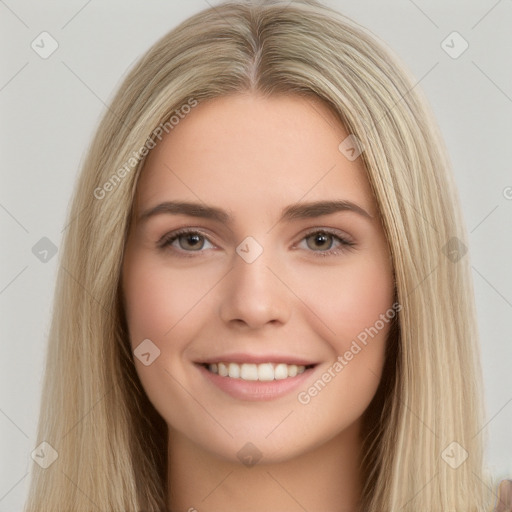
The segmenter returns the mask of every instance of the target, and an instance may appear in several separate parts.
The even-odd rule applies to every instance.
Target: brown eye
[[[341,232],[332,232],[320,229],[315,231],[311,231],[302,238],[298,246],[298,247],[303,249],[316,256],[323,256],[321,257],[341,255],[353,248],[356,244],[348,236]]]
[[[195,233],[188,233],[177,236],[177,240],[180,248],[187,251],[196,251],[200,250],[204,247],[205,243],[205,239],[202,235]]]
[[[306,237],[306,243],[309,249],[316,251],[324,251],[329,250],[332,248],[334,241],[334,235],[327,233],[322,232],[318,232],[313,234]]]
[[[174,250],[175,254],[180,254],[195,252],[203,252],[208,249],[213,249],[214,246],[205,235],[198,231],[192,230],[185,230],[168,234],[157,244],[159,248],[163,250],[168,249]]]

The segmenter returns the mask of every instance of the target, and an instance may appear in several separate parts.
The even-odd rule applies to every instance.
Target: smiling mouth
[[[217,362],[219,363],[202,364],[208,371],[221,377],[233,378],[248,381],[265,381],[282,380],[296,376],[315,366],[314,364],[308,365],[300,365],[281,363],[263,363],[259,364],[249,363]]]

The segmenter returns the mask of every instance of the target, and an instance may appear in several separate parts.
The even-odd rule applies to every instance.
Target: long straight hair
[[[182,106],[249,91],[265,95],[290,94],[321,98],[363,149],[361,154],[382,220],[393,262],[397,297],[402,309],[388,340],[388,352],[380,388],[365,414],[362,511],[367,512],[489,511],[483,456],[482,428],[484,415],[479,350],[465,233],[443,141],[424,98],[410,75],[384,45],[356,23],[312,0],[263,2],[231,2],[215,6],[188,19],[156,43],[131,70],[107,110],[90,147],[74,192],[60,259],[38,426],[38,443],[48,442],[59,456],[46,470],[34,464],[26,512],[111,510],[163,512],[167,506],[167,426],[145,394],[135,370],[122,303],[120,273],[137,182],[148,148],[159,142],[156,134],[173,129],[173,117],[189,111]]]

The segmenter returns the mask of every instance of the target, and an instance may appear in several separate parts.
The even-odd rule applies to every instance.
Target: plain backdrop
[[[86,150],[101,116],[128,69],[154,42],[188,16],[217,2],[202,0],[173,1],[81,0],[8,0],[0,1],[1,66],[0,75],[0,140],[1,148],[0,207],[1,259],[0,282],[1,340],[0,373],[0,512],[21,511],[30,475],[30,454],[34,448],[46,344],[58,258],[48,253],[48,261],[41,261],[33,247],[45,236],[58,248],[61,243],[70,195]],[[370,30],[391,48],[411,70],[428,97],[448,146],[468,229],[480,335],[487,407],[488,465],[493,474],[512,477],[512,347],[511,341],[512,319],[512,122],[512,0],[431,1],[421,0],[331,0],[326,2]],[[42,32],[48,32],[59,47],[45,60],[31,46]],[[468,48],[454,59],[466,44]],[[446,39],[452,55],[447,54]]]

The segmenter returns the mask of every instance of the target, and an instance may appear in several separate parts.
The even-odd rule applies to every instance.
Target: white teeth
[[[295,376],[305,371],[305,366],[301,365],[288,365],[284,363],[280,363],[276,364],[272,363],[255,364],[245,363],[241,364],[235,363],[220,363],[213,363],[208,365],[208,370],[223,377],[238,378],[249,381],[265,381],[280,380]]]
[[[243,364],[240,368],[240,378],[244,380],[253,381],[259,380],[258,379],[258,368],[256,364]],[[231,364],[235,364],[237,363],[233,363]]]
[[[288,366],[283,363],[279,363],[281,364],[277,364],[274,368],[274,377],[276,380],[280,380],[284,379],[288,377]]]
[[[228,369],[228,373],[229,377],[234,378],[239,378],[240,376],[240,366],[236,364],[232,363],[229,363]]]
[[[273,367],[271,363],[266,363],[268,364],[260,364],[257,368],[258,380],[263,381],[269,381],[274,380],[275,374],[274,376],[274,371]]]
[[[218,363],[218,373],[219,375],[224,377],[228,376],[228,370],[227,366],[223,363]],[[213,371],[213,368],[211,368],[210,371]],[[212,364],[211,366],[213,366]]]

